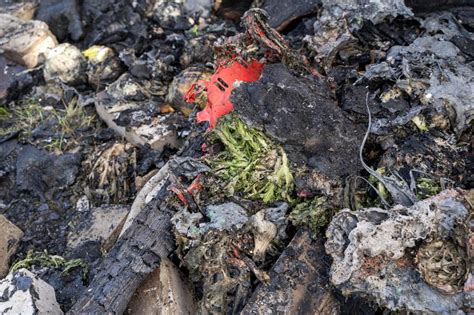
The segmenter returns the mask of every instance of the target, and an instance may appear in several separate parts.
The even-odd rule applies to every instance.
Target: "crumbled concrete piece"
[[[244,224],[248,221],[248,217],[246,211],[240,206],[232,202],[216,205],[211,205],[207,207],[205,211],[207,216],[211,221],[205,225],[207,229],[216,229],[221,231],[225,230],[230,231],[236,231],[242,228]]]
[[[43,22],[34,20],[30,21],[23,21],[9,14],[0,14],[0,49],[4,50],[5,56],[14,61],[29,68],[33,68],[42,62],[42,54],[46,55],[50,50],[57,46],[57,41],[55,37],[49,30],[48,25]]]
[[[0,215],[0,272],[0,279],[7,275],[9,268],[9,262],[10,258],[16,251],[20,241],[24,233],[17,227],[2,215]]]
[[[243,228],[245,224],[250,220],[244,208],[233,202],[230,202],[217,205],[210,205],[205,209],[205,213],[210,222],[203,222],[203,215],[200,213],[190,213],[186,208],[176,213],[171,220],[177,233],[191,239],[198,239],[208,232],[213,230],[222,231],[236,232]],[[269,221],[273,228],[272,239],[277,235],[277,226]],[[262,211],[260,220],[264,219],[265,211]]]
[[[49,284],[42,280],[26,269],[20,269],[3,280],[0,281],[0,314],[10,315],[19,314],[25,315],[44,314],[63,314],[57,301],[54,289]]]
[[[69,84],[77,84],[85,81],[85,73],[87,65],[86,60],[79,49],[72,45],[67,43],[63,43],[49,51],[46,57],[44,68],[44,76],[46,81],[52,81],[57,78],[64,83]]]
[[[136,291],[129,303],[127,312],[131,315],[166,314],[194,314],[196,309],[195,300],[189,285],[184,279],[179,271],[169,259],[163,259],[159,267],[149,275],[147,277]]]
[[[39,4],[38,0],[17,1],[5,0],[0,0],[0,14],[9,14],[14,16],[22,20],[27,21],[32,19],[37,9]]]
[[[399,16],[409,17],[414,15],[410,9],[406,6],[402,0],[373,0],[369,1],[347,0],[322,0],[322,8],[314,25],[314,35],[308,35],[303,39],[308,43],[309,47],[317,53],[316,59],[321,62],[326,71],[330,70],[332,62],[339,51],[358,41],[352,34],[352,32],[359,29],[363,26],[363,22],[370,20],[373,24],[377,24],[387,19]]]
[[[474,87],[473,77],[474,71],[470,65],[462,61],[464,57],[460,49],[452,42],[455,37],[465,34],[458,27],[458,23],[451,14],[445,14],[441,17],[437,15],[427,18],[424,23],[427,32],[413,41],[410,45],[403,46],[397,45],[391,47],[387,54],[386,61],[369,65],[363,77],[369,80],[380,79],[396,80],[395,87],[412,96],[418,97],[423,104],[429,104],[438,110],[450,112],[450,119],[453,123],[454,130],[460,134],[469,127],[474,117],[474,97],[472,91]],[[428,68],[432,70],[418,73],[416,69]],[[373,123],[375,128],[377,123]],[[439,24],[441,19],[443,23]]]
[[[418,255],[415,264],[412,254],[424,248],[436,239],[456,249],[459,253],[455,260],[462,262],[466,259],[462,253],[467,249],[454,242],[469,213],[463,204],[463,193],[453,190],[446,190],[435,196],[418,202],[410,208],[397,206],[389,210],[371,208],[354,211],[344,209],[335,215],[326,232],[327,241],[325,245],[326,251],[333,259],[331,270],[331,282],[338,287],[346,294],[359,294],[374,300],[379,304],[392,310],[405,310],[426,313],[453,313],[462,308],[464,301],[470,298],[462,292],[462,281],[467,271],[464,262],[447,269],[441,260],[437,265],[435,261],[420,261],[425,255]],[[432,281],[423,278],[429,273],[420,271],[428,262],[430,265],[429,275],[438,274],[443,277]],[[457,291],[447,294],[439,288],[454,284],[458,285]],[[432,287],[428,283],[435,284],[440,287]],[[449,255],[458,254],[452,251]],[[451,279],[460,276],[460,279]]]
[[[121,229],[125,219],[129,211],[129,206],[117,205],[111,205],[109,206],[103,206],[91,209],[90,218],[89,220],[84,220],[85,222],[69,234],[67,243],[69,248],[74,248],[86,241],[98,241],[104,243],[115,236],[117,236]]]
[[[198,238],[201,232],[198,227],[204,216],[200,212],[194,213],[190,212],[185,208],[176,213],[172,218],[171,221],[173,223],[175,231],[176,232],[189,238],[194,239]]]
[[[427,53],[432,54],[437,57],[441,59],[453,58],[457,56],[460,52],[459,48],[455,46],[452,42],[445,40],[445,36],[441,35],[437,35],[433,36],[425,36],[419,37],[413,41],[414,42],[407,46],[400,46],[396,45],[391,47],[388,53],[387,58],[389,60],[393,60],[398,59],[405,55],[412,54],[420,54]]]
[[[381,22],[388,17],[394,18],[400,16],[408,17],[413,16],[413,12],[405,4],[403,0],[372,0],[364,2],[365,1],[351,0],[322,0],[323,9],[329,11],[333,17],[343,18],[354,20],[364,21],[369,20],[376,24]]]

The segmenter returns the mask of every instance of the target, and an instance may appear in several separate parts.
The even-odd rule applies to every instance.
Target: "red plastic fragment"
[[[233,248],[233,253],[234,257],[239,258],[239,254],[237,249],[234,245]]]
[[[235,60],[225,66],[219,66],[209,81],[200,81],[191,87],[185,96],[185,100],[190,103],[195,101],[197,95],[204,91],[207,93],[207,103],[205,108],[201,112],[197,113],[197,122],[209,121],[210,129],[215,128],[218,118],[229,113],[233,110],[233,106],[229,99],[233,86],[236,81],[251,82],[258,80],[263,70],[263,64],[254,59],[250,63]],[[201,89],[196,91],[196,86]]]
[[[172,186],[171,188],[170,186],[170,190],[175,193],[178,198],[184,205],[188,205],[189,203],[184,193],[176,187]]]
[[[188,187],[187,189],[186,189],[189,194],[193,194],[195,191],[199,191],[203,189],[203,187],[200,181],[200,175],[198,175],[192,182]]]

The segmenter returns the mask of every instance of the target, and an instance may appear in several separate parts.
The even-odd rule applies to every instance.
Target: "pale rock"
[[[16,251],[22,237],[23,233],[19,228],[12,223],[2,215],[0,215],[0,272],[0,279],[6,276],[8,272],[9,268],[9,264],[10,258]]]
[[[3,50],[6,57],[28,68],[33,68],[43,61],[45,55],[58,44],[55,36],[50,31],[47,24],[43,22],[34,20],[28,21],[24,21],[12,15],[6,14],[0,14],[0,50]]]
[[[51,50],[47,55],[44,67],[44,76],[46,81],[51,81],[58,79],[64,83],[69,84],[78,84],[84,82],[86,78],[85,72],[87,67],[86,59],[78,48],[68,43],[64,43]]]
[[[210,14],[212,8],[213,2],[214,1],[208,0],[189,0],[184,2],[184,9],[188,14],[199,13],[204,17],[208,17]]]
[[[103,206],[91,209],[90,212],[90,218],[86,220],[69,234],[67,242],[69,248],[75,248],[79,245],[87,241],[100,241],[105,249],[106,250],[112,246],[118,236],[128,213],[130,208],[129,206],[119,205],[110,205],[108,206]]]
[[[7,0],[0,0],[0,14],[9,14],[14,16],[22,20],[27,21],[33,19],[39,4],[38,0],[15,1]]]
[[[8,275],[8,277],[0,281],[0,314],[7,315],[13,315],[20,314],[25,315],[48,314],[54,315],[63,313],[56,299],[55,291],[52,286],[37,277],[32,273],[26,269],[21,269],[13,273]]]
[[[189,284],[184,280],[182,275],[173,263],[167,259],[163,259],[159,268],[147,276],[145,280],[136,291],[128,306],[128,314],[132,315],[163,314],[196,314],[196,302]]]

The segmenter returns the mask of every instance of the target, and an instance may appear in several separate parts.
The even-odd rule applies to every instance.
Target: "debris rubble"
[[[434,313],[467,314],[474,313],[473,154],[474,7],[469,1],[375,0],[293,0],[160,0],[138,1],[114,0],[0,0],[0,226],[5,231],[0,237],[0,313],[105,314],[327,314]]]
[[[344,294],[358,293],[373,299],[379,304],[393,310],[408,309],[412,311],[441,313],[452,312],[471,306],[463,304],[469,300],[469,292],[464,293],[463,288],[468,270],[468,260],[466,242],[468,237],[464,224],[470,212],[463,204],[465,193],[452,190],[445,190],[436,196],[420,201],[409,208],[397,206],[389,210],[370,208],[353,211],[345,209],[335,215],[326,232],[327,241],[325,245],[327,253],[333,258],[330,274],[331,282],[342,290]]]

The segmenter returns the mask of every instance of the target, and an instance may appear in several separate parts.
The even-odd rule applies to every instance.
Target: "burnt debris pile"
[[[0,314],[327,314],[426,313],[467,314],[474,311],[473,129],[474,107],[474,7],[471,1],[357,0],[234,1],[220,0],[81,0],[0,0],[0,245]]]

